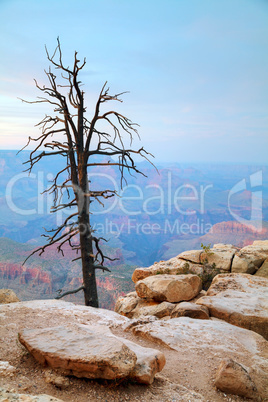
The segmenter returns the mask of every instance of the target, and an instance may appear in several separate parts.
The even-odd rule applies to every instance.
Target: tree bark
[[[96,276],[94,264],[93,243],[91,229],[90,224],[89,209],[90,205],[89,188],[87,173],[87,170],[85,164],[80,164],[79,174],[80,188],[78,192],[79,227],[80,237],[81,257],[82,265],[82,269],[84,289],[84,295],[85,305],[93,307],[99,307],[97,289],[96,280]]]

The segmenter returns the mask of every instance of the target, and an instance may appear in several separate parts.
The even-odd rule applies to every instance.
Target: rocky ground
[[[235,327],[227,323],[225,328],[221,328],[219,334],[212,334],[211,329],[200,332],[200,327],[193,328],[186,322],[188,329],[184,327],[184,337],[180,337],[177,327],[169,328],[169,339],[167,339],[167,333],[166,320],[157,320],[157,324],[161,327],[154,337],[144,337],[145,332],[152,323],[136,322],[106,310],[97,310],[60,301],[50,300],[25,302],[2,305],[0,309],[1,329],[0,355],[2,361],[7,361],[16,371],[0,375],[0,386],[6,390],[33,395],[46,394],[67,402],[72,401],[150,401],[242,401],[244,398],[224,394],[215,387],[215,376],[219,365],[224,357],[231,356],[240,363],[251,366],[251,375],[259,390],[256,400],[261,397],[264,401],[265,377],[262,372],[265,368],[263,358],[265,351],[265,342],[263,338],[253,332]],[[75,377],[68,377],[70,382],[68,386],[56,386],[46,380],[47,368],[41,366],[22,346],[18,340],[18,332],[26,328],[41,328],[54,327],[60,324],[71,329],[78,323],[89,325],[97,323],[109,327],[114,334],[133,341],[141,346],[155,348],[164,353],[166,358],[166,364],[161,373],[157,374],[152,385],[141,385],[133,382],[80,379]],[[197,320],[181,317],[185,320],[193,320],[194,324],[208,322],[208,320]],[[219,320],[209,320],[210,325],[217,325]],[[230,336],[230,326],[235,331]],[[164,342],[160,339],[164,334]],[[173,346],[170,341],[173,337]]]
[[[3,296],[0,310],[0,401],[49,402],[58,400],[67,402],[104,401],[182,401],[193,402],[244,401],[249,399],[237,395],[245,395],[255,401],[266,401],[268,378],[267,286],[268,279],[263,276],[244,273],[230,272],[236,254],[230,245],[225,253],[219,245],[208,257],[224,267],[221,274],[216,276],[207,292],[201,291],[200,278],[192,273],[186,276],[184,271],[177,276],[178,262],[160,262],[164,272],[158,272],[160,267],[154,267],[136,270],[136,291],[118,301],[117,309],[120,314],[107,310],[90,308],[62,301],[48,300],[18,302],[13,294],[8,292]],[[268,245],[263,243],[237,255],[240,259],[238,264],[242,271],[258,271],[267,259]],[[197,270],[204,267],[197,251],[184,253],[185,261],[191,262]],[[77,378],[82,374],[89,377],[94,373],[110,379]],[[98,359],[94,362],[91,351],[97,350]],[[103,366],[105,360],[109,360],[109,365]],[[54,367],[65,368],[60,371]],[[49,363],[50,367],[40,363]]]

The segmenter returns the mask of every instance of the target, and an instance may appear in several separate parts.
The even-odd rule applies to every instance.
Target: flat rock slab
[[[148,277],[136,283],[135,288],[137,293],[139,297],[147,299],[152,299],[159,302],[167,301],[172,303],[176,302],[185,301],[191,300],[199,294],[202,288],[202,282],[200,278],[196,275],[187,274],[189,275],[157,275]]]
[[[219,318],[237,326],[252,330],[260,334],[266,339],[268,339],[268,279],[245,274],[221,274],[215,277],[207,293],[207,295],[197,300],[196,304],[208,307],[211,316]]]
[[[148,384],[152,382],[155,374],[163,368],[165,364],[165,358],[163,354],[156,350],[142,347],[122,338],[117,337],[106,327],[102,325],[82,325],[77,324],[70,329],[64,326],[40,329],[23,330],[19,335],[20,341],[40,364],[56,369],[64,370],[65,374],[73,375],[77,377],[94,378],[99,378],[113,380],[124,378],[131,378],[137,381]]]
[[[237,327],[220,320],[199,320],[186,317],[180,317],[166,321],[158,320],[144,324],[139,324],[128,329],[136,335],[150,340],[182,353],[187,350],[193,354],[202,354],[208,360],[216,355],[221,358],[234,358],[238,361],[244,358],[244,364],[252,367],[256,364],[268,376],[268,342],[261,336],[252,331]]]
[[[102,325],[106,325],[110,328],[115,328],[125,324],[129,319],[113,311],[104,309],[81,305],[77,305],[73,303],[60,300],[50,299],[48,300],[36,300],[5,304],[0,304],[0,314],[4,314],[13,311],[16,313],[22,310],[32,311],[34,315],[38,311],[38,316],[47,315],[58,317],[58,320],[65,318],[70,322],[83,323],[97,323]]]

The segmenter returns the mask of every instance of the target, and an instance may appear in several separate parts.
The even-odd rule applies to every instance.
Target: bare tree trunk
[[[81,257],[82,263],[82,268],[84,288],[84,297],[86,306],[99,307],[97,290],[95,274],[93,251],[92,236],[90,231],[89,222],[89,216],[84,213],[81,217],[80,221],[86,229],[80,232]]]
[[[90,224],[89,212],[90,202],[89,191],[89,187],[86,167],[84,165],[86,164],[80,164],[81,168],[79,172],[79,175],[81,186],[78,197],[79,199],[78,203],[79,215],[80,240],[81,254],[82,267],[84,290],[85,306],[99,307],[97,290],[95,269],[94,265],[93,242]]]

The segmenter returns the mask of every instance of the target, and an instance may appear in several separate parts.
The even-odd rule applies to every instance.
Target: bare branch
[[[55,297],[55,299],[59,300],[60,299],[67,295],[72,294],[74,294],[80,291],[80,290],[84,290],[85,289],[84,285],[82,286],[77,289],[70,291],[68,291]]]

